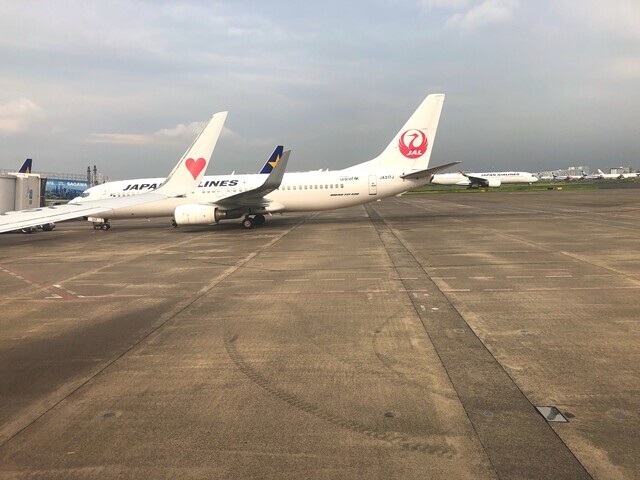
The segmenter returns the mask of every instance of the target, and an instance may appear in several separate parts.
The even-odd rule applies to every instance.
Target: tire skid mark
[[[370,438],[398,446],[406,450],[420,452],[424,452],[452,458],[455,452],[454,448],[450,446],[430,444],[423,441],[409,439],[398,432],[383,432],[372,429],[356,421],[342,418],[319,407],[301,398],[278,387],[268,380],[257,370],[244,360],[238,351],[237,344],[238,335],[224,335],[224,342],[225,348],[230,358],[239,370],[252,382],[268,394],[297,409],[314,416],[335,426],[350,430],[364,435]]]

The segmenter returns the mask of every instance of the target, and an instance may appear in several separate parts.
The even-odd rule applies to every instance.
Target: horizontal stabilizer
[[[403,175],[401,178],[414,180],[426,177],[434,174],[440,171],[445,170],[453,166],[454,166],[459,164],[463,162],[457,161],[458,162],[453,162],[433,167],[423,170],[418,171]]]

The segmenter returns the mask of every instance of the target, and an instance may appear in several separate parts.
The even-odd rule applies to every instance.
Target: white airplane
[[[227,116],[227,112],[221,112],[214,115],[190,147],[175,166],[161,187],[152,192],[129,197],[112,198],[10,212],[0,213],[0,233],[27,228],[48,223],[91,215],[106,215],[111,211],[145,205],[148,206],[154,203],[173,198],[180,198],[194,191],[202,178]]]
[[[619,179],[636,178],[640,177],[640,173],[630,173],[612,174],[608,174],[604,173],[601,169],[597,169],[597,174],[592,177],[602,179]]]
[[[435,174],[431,183],[443,185],[455,185],[468,186],[469,188],[488,187],[499,187],[503,184],[528,183],[529,184],[537,182],[539,178],[528,172],[520,172],[509,171],[505,172],[491,172],[471,173],[461,172],[457,173]]]
[[[204,185],[203,189],[197,190],[201,177],[189,191],[143,202],[135,201],[139,197],[153,196],[169,186],[170,178],[160,187],[152,192],[93,201],[80,200],[68,205],[100,205],[104,202],[111,202],[110,207],[79,213],[75,216],[95,217],[98,222],[101,217],[106,222],[113,218],[152,217],[173,216],[176,225],[207,225],[214,224],[223,219],[234,219],[244,217],[242,224],[246,229],[265,222],[264,214],[326,210],[363,204],[402,193],[430,182],[434,173],[460,163],[456,162],[429,168],[429,162],[444,100],[444,94],[432,94],[425,99],[381,154],[372,160],[342,170],[332,171],[320,171],[284,174],[289,152],[285,152],[265,181],[263,175],[237,175],[235,185]],[[116,201],[132,200],[118,208]]]
[[[460,163],[454,162],[429,169],[429,161],[444,100],[444,94],[433,94],[426,98],[381,154],[374,159],[342,170],[283,173],[286,166],[285,156],[279,161],[266,182],[261,174],[225,176],[221,183],[204,181],[198,189],[180,198],[172,198],[157,202],[112,210],[104,221],[108,223],[111,219],[139,217],[173,217],[174,225],[211,225],[225,219],[237,219],[243,217],[242,224],[247,229],[264,223],[266,214],[294,212],[328,210],[363,204],[402,193],[430,182],[434,173]],[[100,222],[98,215],[89,220]]]
[[[127,197],[153,191],[160,187],[166,178],[142,178],[109,182],[93,186],[85,190],[80,197],[73,199],[68,203],[78,203],[109,198]],[[197,187],[196,192],[203,193],[213,187],[230,187],[235,192],[241,177],[248,177],[244,175],[236,175],[232,173],[231,175],[204,176]],[[283,146],[279,145],[274,150],[261,169],[259,174],[270,173],[279,162],[283,154]],[[93,222],[94,229],[108,230],[110,226],[109,220],[115,218],[122,218],[121,212],[110,212],[110,217],[106,219],[97,215],[86,219]],[[253,181],[248,183],[260,183],[260,177],[264,182],[264,176],[251,175]],[[136,210],[127,212],[126,218],[140,216]],[[176,200],[173,209],[182,201]],[[172,211],[164,216],[173,216]]]

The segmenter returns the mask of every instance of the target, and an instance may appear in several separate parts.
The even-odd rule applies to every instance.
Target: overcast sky
[[[278,142],[293,150],[288,170],[341,168],[371,159],[382,150],[428,93],[447,93],[431,164],[462,161],[465,170],[545,170],[579,164],[605,168],[622,164],[640,168],[640,2],[636,0],[389,0],[300,2],[286,1],[206,1],[162,2],[131,0],[94,2],[80,1],[2,1],[0,28],[0,168],[17,168],[25,157],[34,157],[35,171],[85,172],[88,164],[114,179],[166,175],[209,117],[218,110],[230,112],[208,173],[255,172]]]

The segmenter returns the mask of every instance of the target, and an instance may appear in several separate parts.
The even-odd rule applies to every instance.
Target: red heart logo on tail
[[[189,170],[195,180],[206,165],[206,162],[204,158],[198,158],[196,161],[192,158],[187,159],[185,164],[187,169]]]

